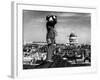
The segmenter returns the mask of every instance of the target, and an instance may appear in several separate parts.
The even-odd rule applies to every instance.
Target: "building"
[[[75,33],[70,33],[69,38],[69,45],[77,45],[78,44],[77,35],[73,34]]]

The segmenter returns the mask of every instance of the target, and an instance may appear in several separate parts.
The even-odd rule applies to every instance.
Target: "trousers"
[[[53,44],[49,44],[51,45],[48,45],[47,56],[47,60],[48,60],[52,61],[52,58],[55,47]]]

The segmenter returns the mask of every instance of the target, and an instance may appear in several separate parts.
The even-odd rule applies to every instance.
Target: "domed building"
[[[69,38],[69,44],[72,45],[77,45],[78,44],[77,35],[73,34],[75,33],[70,33]]]

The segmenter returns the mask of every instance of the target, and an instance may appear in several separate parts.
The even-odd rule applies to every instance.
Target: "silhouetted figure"
[[[57,16],[51,15],[46,17],[47,23],[46,22],[47,33],[46,38],[48,45],[48,49],[47,54],[48,52],[47,56],[47,60],[50,62],[52,62],[52,55],[54,50],[55,38],[55,33],[56,35],[55,31],[56,32],[54,28],[55,28],[55,24],[57,23]]]

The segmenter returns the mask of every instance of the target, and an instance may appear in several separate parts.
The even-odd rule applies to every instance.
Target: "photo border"
[[[92,8],[80,7],[62,6],[50,5],[43,5],[31,4],[21,3],[13,2],[12,5],[12,17],[13,15],[12,22],[12,54],[11,56],[12,60],[11,64],[12,62],[12,69],[11,73],[12,77],[17,78],[31,77],[46,76],[53,75],[51,76],[58,75],[63,75],[77,73],[87,73],[96,72],[97,68],[96,69],[97,62],[96,64],[97,60],[95,48],[96,44],[95,46],[95,39],[94,39],[96,35],[96,34],[93,33],[97,25],[96,24],[96,8]],[[22,34],[23,28],[23,20],[22,18],[23,14],[22,16],[23,9],[34,10],[51,11],[66,12],[70,12],[87,13],[91,13],[91,46],[92,50],[90,51],[94,54],[91,54],[91,66],[75,67],[58,68],[36,69],[23,70],[22,57],[23,57],[22,54],[22,45],[23,41],[22,37],[23,38]]]

